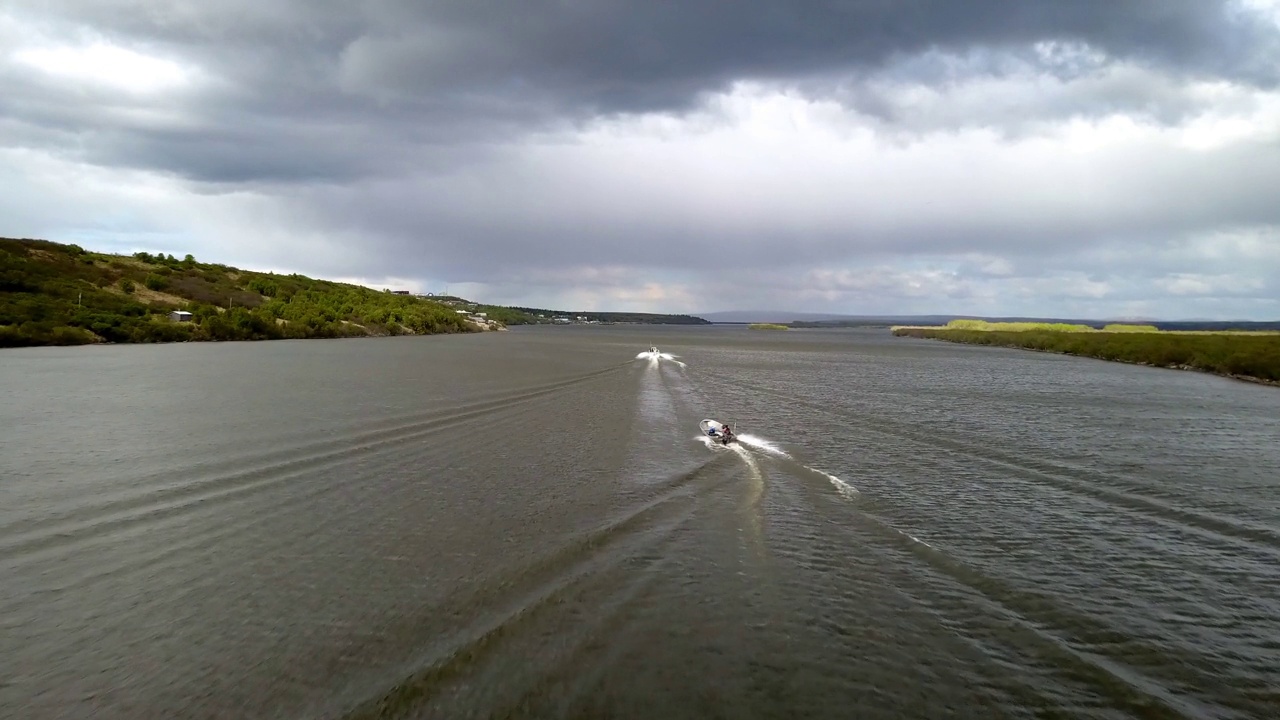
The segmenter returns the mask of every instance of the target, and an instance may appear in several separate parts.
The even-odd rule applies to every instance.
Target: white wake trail
[[[822,476],[828,480],[838,493],[847,499],[853,500],[860,494],[858,490],[848,483],[833,475],[819,469],[808,466],[802,466],[806,469]]]
[[[777,457],[792,459],[790,455],[768,439],[751,434],[736,434],[735,437],[738,442]]]
[[[743,458],[756,479],[761,477],[757,463],[748,448],[756,449],[777,457],[794,460],[791,455],[776,445],[773,441],[752,434],[740,434],[736,436],[737,442],[725,447],[714,439],[703,435],[696,436],[709,449],[723,448],[732,450]],[[850,501],[856,501],[861,493],[853,486],[835,475],[814,467],[796,462],[802,468],[825,478],[840,496]],[[890,529],[918,544],[936,551],[933,545],[909,533],[886,525]]]
[[[779,447],[772,441],[756,435],[744,433],[735,436],[738,442],[734,446],[742,455],[747,456],[744,448],[739,446],[747,446],[777,457],[795,460],[791,455]],[[831,473],[806,465],[800,465],[805,469],[821,476],[827,480],[840,495],[850,500],[855,500],[860,493],[855,487]],[[701,440],[710,448],[719,444],[707,437],[700,436]]]
[[[636,359],[645,359],[650,360],[651,364],[655,365],[664,360],[675,363],[681,367],[687,367],[687,364],[679,360],[677,356],[673,354],[664,352],[642,351],[636,355]]]

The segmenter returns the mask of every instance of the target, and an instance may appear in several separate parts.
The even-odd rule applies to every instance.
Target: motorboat
[[[736,437],[729,426],[713,419],[705,419],[698,423],[703,436],[710,438],[713,442],[717,442],[723,445],[736,441]]]

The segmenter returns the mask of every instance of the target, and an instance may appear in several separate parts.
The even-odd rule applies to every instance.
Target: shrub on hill
[[[171,255],[154,255],[143,252],[127,257],[90,253],[78,247],[42,241],[0,239],[0,345],[6,346],[122,342],[167,342],[187,340],[242,340],[426,333],[472,332],[476,329],[450,308],[427,300],[296,275],[284,276],[244,272],[226,266],[199,263],[190,255],[180,260]],[[171,323],[167,314],[181,306],[194,314],[191,323]],[[158,296],[137,292],[138,285],[180,300],[167,302]]]

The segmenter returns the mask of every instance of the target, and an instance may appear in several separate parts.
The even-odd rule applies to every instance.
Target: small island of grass
[[[789,330],[790,328],[785,325],[773,323],[753,323],[748,325],[748,329],[759,330]]]
[[[1162,330],[1153,325],[1109,324],[1099,328],[1081,324],[1027,322],[993,322],[971,319],[959,319],[942,326],[898,326],[891,329],[895,336],[935,339],[965,344],[992,345],[1066,354],[1159,367],[1201,371],[1265,384],[1280,384],[1280,332],[1229,330]]]

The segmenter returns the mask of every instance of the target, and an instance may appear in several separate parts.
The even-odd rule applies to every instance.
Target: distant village
[[[392,294],[411,296],[440,303],[455,308],[455,312],[466,317],[467,321],[485,330],[496,330],[505,329],[502,323],[489,319],[487,312],[477,310],[477,304],[452,296],[437,296],[431,293],[412,293],[407,290],[394,290],[386,289]]]
[[[455,296],[445,295],[436,295],[432,293],[412,293],[407,290],[393,290],[387,289],[391,294],[405,295],[436,302],[455,308],[455,312],[466,316],[468,321],[483,326],[487,329],[501,329],[502,324],[494,320],[489,319],[486,312],[477,310],[480,306],[476,303]],[[542,313],[532,314],[540,322],[555,324],[603,324],[598,320],[590,319],[586,316],[554,315],[549,316]]]

